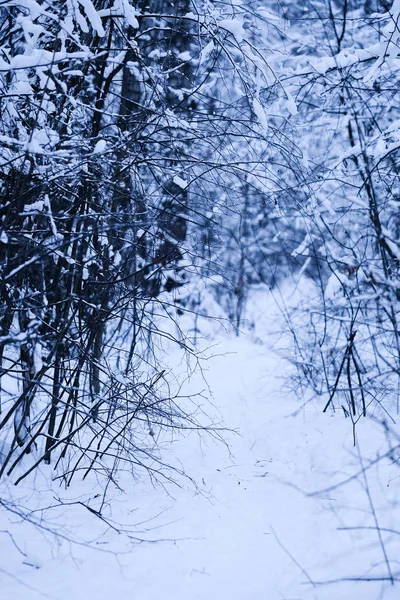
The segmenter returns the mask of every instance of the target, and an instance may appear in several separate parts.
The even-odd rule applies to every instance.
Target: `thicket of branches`
[[[106,473],[114,459],[148,467],[155,457],[147,440],[163,428],[200,427],[193,413],[182,407],[162,365],[161,345],[174,341],[191,354],[197,352],[184,320],[189,315],[212,314],[210,296],[239,330],[247,297],[255,282],[274,286],[292,273],[313,280],[317,294],[306,323],[293,329],[300,381],[327,395],[326,408],[342,404],[355,422],[373,402],[397,398],[400,352],[398,321],[399,286],[398,79],[399,2],[322,1],[272,4],[223,2],[98,0],[5,0],[0,3],[0,138],[1,400],[0,435],[8,444],[0,475],[16,473],[17,482],[43,461],[56,465],[69,482],[76,471]]]
[[[287,64],[292,73],[287,76],[296,90],[292,89],[299,111],[298,126],[304,133],[299,142],[307,174],[308,197],[301,210],[307,232],[300,252],[313,266],[313,276],[316,286],[304,330],[300,327],[295,333],[296,356],[300,379],[320,394],[325,394],[324,409],[340,408],[356,422],[379,405],[383,410],[379,415],[398,409],[400,361],[399,331],[400,267],[399,224],[399,28],[400,4],[396,2],[332,2],[310,3],[302,14],[291,8],[294,27],[291,34],[292,48]],[[308,26],[308,36],[304,40],[305,22]]]
[[[131,4],[128,0],[92,2],[88,0],[0,3],[1,151],[1,326],[0,349],[2,386],[0,432],[8,444],[0,474],[18,472],[17,482],[43,462],[53,462],[70,482],[74,472],[108,472],[110,459],[148,466],[154,457],[144,436],[164,427],[199,426],[193,416],[178,404],[159,359],[162,340],[173,340],[193,354],[193,343],[179,324],[180,315],[208,309],[196,287],[203,279],[220,274],[219,286],[225,290],[227,312],[238,324],[249,279],[245,274],[243,238],[250,239],[250,224],[257,205],[263,207],[262,221],[271,202],[268,181],[277,180],[294,160],[284,131],[268,128],[260,97],[263,89],[270,85],[269,96],[287,100],[284,88],[268,64],[260,36],[263,16],[230,4],[192,3],[188,0]],[[237,264],[230,256],[229,245],[243,248]],[[35,457],[22,467],[33,448]]]

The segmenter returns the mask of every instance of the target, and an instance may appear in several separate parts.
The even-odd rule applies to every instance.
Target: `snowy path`
[[[43,561],[43,535],[29,529],[29,538],[21,539],[19,527],[12,529],[26,553],[40,564],[38,570],[22,564],[20,555],[11,548],[4,569],[17,577],[1,576],[1,600],[36,600],[48,597],[59,600],[159,600],[350,600],[378,598],[381,585],[348,583],[332,586],[313,586],[308,579],[332,579],[344,573],[366,568],[364,553],[372,550],[380,561],[376,543],[363,545],[359,558],[354,557],[354,539],[350,533],[336,531],[344,502],[354,501],[356,514],[360,508],[353,495],[346,497],[346,491],[331,492],[326,500],[307,497],[288,483],[310,490],[322,488],[333,482],[329,471],[346,471],[351,461],[351,431],[344,429],[343,421],[321,414],[319,409],[309,407],[295,417],[290,415],[300,407],[295,395],[283,394],[281,377],[288,368],[287,363],[265,348],[240,339],[229,339],[219,344],[218,353],[228,354],[209,361],[206,376],[225,422],[241,433],[227,435],[230,449],[207,438],[200,442],[197,435],[177,441],[173,450],[182,461],[186,470],[199,483],[201,494],[187,483],[181,488],[169,488],[170,496],[148,484],[129,484],[125,496],[116,498],[124,518],[136,523],[151,519],[146,525],[136,527],[140,538],[173,540],[136,545],[127,553],[117,557],[78,546],[55,548],[52,555]],[[98,536],[98,519],[87,512],[75,507],[67,519],[78,532],[82,527]],[[125,536],[109,535],[103,549],[127,549]],[[384,598],[398,598],[398,589],[387,591]],[[2,521],[1,529],[11,528]]]

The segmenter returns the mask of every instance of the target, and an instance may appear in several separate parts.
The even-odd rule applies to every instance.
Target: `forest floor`
[[[193,376],[186,386],[194,392],[205,390],[204,410],[226,426],[223,444],[211,436],[192,433],[173,436],[173,443],[165,446],[164,459],[177,466],[181,464],[193,480],[177,476],[177,485],[154,486],[149,480],[120,476],[117,487],[110,488],[112,510],[107,503],[103,511],[108,524],[78,502],[90,497],[92,483],[86,481],[69,490],[50,484],[46,469],[17,493],[24,506],[51,507],[42,512],[28,513],[25,521],[3,509],[0,516],[0,596],[2,600],[37,600],[47,598],[62,600],[259,600],[392,600],[400,598],[400,584],[353,581],[353,578],[384,578],[399,571],[397,559],[400,549],[400,535],[382,530],[380,539],[376,527],[397,531],[399,468],[387,457],[369,464],[386,451],[384,431],[375,419],[366,419],[359,425],[355,448],[350,420],[344,418],[342,411],[323,413],[321,403],[311,400],[305,404],[287,380],[292,368],[284,355],[282,343],[273,333],[271,297],[260,293],[253,306],[263,324],[240,336],[220,334],[209,353],[215,355],[203,364],[203,373]],[[7,499],[16,488],[3,484],[2,497]],[[42,528],[31,525],[28,518],[40,516]]]

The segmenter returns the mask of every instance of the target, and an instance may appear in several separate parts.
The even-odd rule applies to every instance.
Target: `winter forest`
[[[157,600],[394,600],[400,597],[400,429],[400,0],[0,0],[0,597],[5,600],[109,600]]]

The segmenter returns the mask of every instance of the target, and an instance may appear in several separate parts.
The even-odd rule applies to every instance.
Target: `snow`
[[[286,91],[287,98],[287,102],[286,105],[288,110],[291,115],[296,115],[298,111],[297,112],[297,107],[295,102],[291,94]]]
[[[182,189],[186,189],[187,185],[188,187],[188,182],[184,180],[184,179],[177,175],[176,174],[173,178],[173,182],[179,187]]]
[[[93,154],[96,154],[104,152],[107,146],[107,144],[105,140],[103,139],[101,139],[97,141],[93,150]]]
[[[178,59],[184,62],[190,61],[192,57],[190,52],[188,51],[183,51],[185,52],[180,52],[177,56]]]
[[[207,60],[210,55],[211,54],[215,47],[213,40],[212,40],[201,50],[200,57],[200,65]]]
[[[238,42],[242,42],[245,37],[245,31],[242,22],[238,19],[223,19],[218,22],[219,27],[226,30],[234,36]]]
[[[293,369],[285,357],[289,338],[276,335],[282,324],[272,295],[262,290],[254,295],[247,312],[254,325],[238,337],[221,332],[207,353],[214,355],[202,365],[211,395],[200,372],[186,384],[186,392],[205,390],[202,410],[213,416],[216,426],[223,421],[229,429],[223,432],[225,444],[206,434],[173,435],[171,444],[163,445],[164,459],[179,468],[181,464],[198,485],[178,475],[178,485],[155,486],[145,479],[133,480],[128,473],[122,474],[111,494],[113,510],[107,502],[102,513],[120,533],[95,516],[98,488],[87,480],[78,482],[76,489],[66,489],[58,482],[50,483],[45,466],[34,479],[12,489],[23,504],[54,507],[40,513],[28,513],[30,519],[37,518],[47,529],[41,530],[3,510],[0,517],[2,560],[1,582],[2,597],[17,600],[50,598],[60,600],[114,599],[206,600],[213,598],[236,600],[353,600],[398,599],[398,588],[375,582],[365,583],[346,581],[324,585],[315,583],[350,576],[385,574],[375,532],[337,529],[350,526],[374,526],[362,480],[356,479],[341,487],[338,483],[360,471],[360,460],[353,443],[351,426],[341,413],[324,414],[316,401],[301,403],[295,390],[288,388],[287,379]],[[382,527],[395,528],[396,477],[397,469],[388,459],[367,470],[370,488]],[[379,422],[369,419],[360,426],[358,440],[365,462],[386,451],[385,436]],[[177,374],[186,368],[179,351],[170,353],[170,364]],[[390,556],[395,557],[399,548],[395,536],[385,535]],[[290,303],[297,294],[290,290],[282,296]],[[12,486],[4,483],[3,498],[7,498]],[[53,537],[52,530],[57,528],[62,537]],[[328,488],[318,495],[311,493]]]
[[[196,14],[192,12],[188,12],[184,14],[182,18],[195,21],[195,22],[199,23],[203,23],[205,22],[205,18],[204,15],[200,14]]]
[[[130,26],[136,29],[139,27],[139,24],[136,17],[139,13],[135,8],[135,7],[130,4],[129,0],[115,0],[113,7],[110,9],[102,9],[97,11],[98,17],[104,17],[120,15],[122,14]]]
[[[313,68],[320,74],[324,74],[331,69],[340,68],[347,68],[363,61],[367,61],[374,57],[379,57],[382,51],[382,46],[387,46],[387,41],[383,44],[374,44],[365,49],[361,48],[346,48],[340,51],[339,53],[332,57],[327,56],[315,59],[312,63]]]
[[[24,206],[24,213],[31,213],[42,212],[44,209],[45,205],[45,201],[43,200],[38,200],[30,204]]]
[[[260,122],[260,123],[265,131],[269,130],[268,129],[268,121],[267,116],[258,98],[254,98],[253,101],[253,109]]]
[[[18,6],[26,8],[29,12],[32,22],[40,16],[45,16],[49,17],[53,19],[57,19],[57,15],[49,12],[44,9],[39,3],[34,0],[18,0]]]
[[[6,71],[20,69],[27,69],[42,66],[47,67],[53,65],[66,59],[67,57],[66,53],[61,51],[59,52],[52,52],[44,50],[34,49],[28,54],[16,54],[11,60],[9,65],[4,61],[0,61],[0,71]],[[80,51],[67,54],[69,59],[83,59],[88,57],[88,53],[85,51]]]
[[[17,18],[16,22],[21,24],[23,29],[24,34],[27,48],[33,49],[37,43],[39,36],[45,33],[45,30],[43,26],[33,23],[31,17],[24,17],[20,15]]]
[[[292,251],[291,256],[295,257],[301,255],[308,255],[309,253],[309,249],[312,243],[314,238],[311,234],[307,233],[304,239],[300,245],[295,249]]]
[[[97,33],[100,37],[104,37],[105,33],[100,17],[93,4],[90,0],[78,0],[80,5],[82,6],[90,23],[92,27]]]

